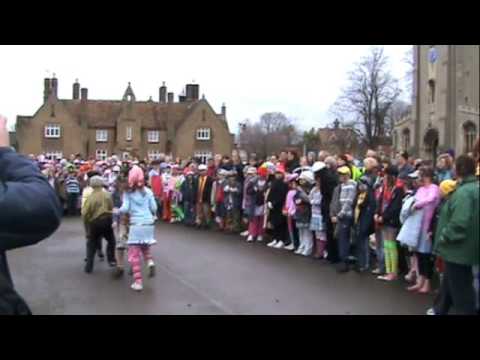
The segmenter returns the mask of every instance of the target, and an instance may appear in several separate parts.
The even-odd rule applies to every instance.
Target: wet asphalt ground
[[[26,299],[35,314],[148,314],[193,315],[231,314],[270,315],[283,314],[300,315],[304,314],[423,315],[432,302],[432,295],[422,295],[407,293],[404,282],[388,283],[380,282],[368,273],[358,274],[353,271],[339,275],[331,265],[316,260],[295,255],[287,251],[269,248],[263,243],[248,243],[239,236],[189,228],[182,225],[159,224],[156,231],[158,243],[152,247],[157,269],[155,278],[145,278],[143,292],[137,293],[130,289],[132,278],[128,275],[116,280],[112,278],[112,270],[107,263],[96,260],[93,274],[88,275],[83,272],[85,248],[84,230],[80,218],[65,218],[59,230],[51,237],[35,246],[15,250],[8,253],[9,262],[17,291]]]

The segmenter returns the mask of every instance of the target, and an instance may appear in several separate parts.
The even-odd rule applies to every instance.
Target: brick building
[[[161,154],[169,154],[175,157],[199,156],[204,160],[216,154],[230,154],[233,148],[233,136],[230,132],[226,118],[226,108],[224,104],[220,114],[216,113],[204,96],[199,100],[199,84],[186,84],[185,95],[180,95],[177,102],[174,101],[174,93],[168,92],[165,84],[159,87],[159,100],[137,101],[130,82],[121,100],[96,100],[88,98],[88,89],[81,87],[77,80],[73,85],[73,99],[58,99],[58,81],[55,77],[45,79],[43,103],[33,116],[17,116],[16,131],[17,149],[22,154],[35,154],[44,153],[50,156],[67,157],[73,154],[80,154],[84,157],[103,159],[114,154],[123,158],[156,158]]]

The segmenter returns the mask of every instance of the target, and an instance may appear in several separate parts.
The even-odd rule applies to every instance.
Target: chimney
[[[197,84],[187,84],[186,87],[186,100],[189,101],[195,101],[199,99],[199,85]]]
[[[174,94],[173,92],[169,92],[168,95],[168,103],[173,103],[174,101]]]
[[[162,103],[166,103],[167,86],[166,88],[165,83],[166,82],[163,82],[161,88],[160,86],[159,95],[159,102]]]
[[[221,112],[221,113],[225,118],[226,116],[226,106],[224,102],[222,105]]]
[[[83,101],[87,101],[88,99],[88,89],[86,88],[81,88],[81,100]]]
[[[78,81],[78,79],[76,79],[74,84],[73,85],[73,99],[75,100],[79,100],[80,98],[80,85]]]
[[[55,99],[57,99],[58,95],[58,81],[54,74],[53,73],[53,78],[51,80],[51,91]]]
[[[45,78],[44,81],[44,103],[46,103],[50,94],[51,90],[51,82],[49,78]]]

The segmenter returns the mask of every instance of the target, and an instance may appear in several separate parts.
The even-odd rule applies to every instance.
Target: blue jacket
[[[0,147],[0,273],[6,277],[8,281],[12,283],[6,257],[6,251],[35,244],[49,236],[59,227],[62,214],[62,209],[54,190],[33,162],[8,148]]]
[[[128,192],[124,193],[122,206],[120,209],[120,213],[128,213],[130,216],[130,224],[135,225],[152,225],[156,219],[157,205],[153,193],[148,187],[144,187],[144,190],[137,190],[133,192]]]

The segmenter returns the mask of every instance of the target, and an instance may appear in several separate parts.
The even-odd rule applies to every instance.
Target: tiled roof
[[[155,128],[166,129],[167,122],[173,122],[177,128],[193,107],[194,103],[189,102],[165,104],[161,104],[153,101],[139,102],[133,102],[131,105],[123,101],[97,100],[89,100],[84,105],[81,101],[75,100],[60,100],[66,108],[79,122],[83,111],[86,119],[89,126],[96,127],[115,127],[117,120],[128,106],[131,106],[131,115],[135,120],[140,121],[143,128]]]

